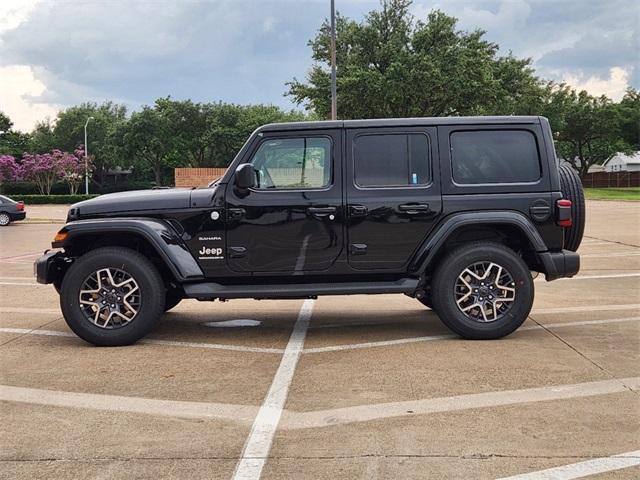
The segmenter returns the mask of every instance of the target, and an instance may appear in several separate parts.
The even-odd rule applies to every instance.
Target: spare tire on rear
[[[572,226],[565,229],[564,236],[564,248],[573,251],[577,251],[583,238],[586,218],[585,209],[585,200],[584,193],[581,181],[576,171],[570,165],[561,165],[559,168],[560,186],[564,197],[572,202],[571,212],[572,222]]]

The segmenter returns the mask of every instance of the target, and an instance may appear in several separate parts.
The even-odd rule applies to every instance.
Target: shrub
[[[97,197],[100,195],[95,195],[90,195],[14,195],[10,197],[16,201],[23,201],[26,205],[47,204],[70,204]]]

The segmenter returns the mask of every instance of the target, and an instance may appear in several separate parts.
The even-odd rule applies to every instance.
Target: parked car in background
[[[0,226],[8,226],[11,222],[25,219],[26,215],[25,206],[23,202],[19,201],[17,202],[5,196],[0,195]]]

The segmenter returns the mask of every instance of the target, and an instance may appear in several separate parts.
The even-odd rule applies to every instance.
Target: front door
[[[402,271],[418,247],[437,221],[442,211],[436,131],[435,127],[396,127],[390,128],[347,129],[346,137],[346,186],[348,221],[348,256],[350,265],[355,269]]]
[[[228,265],[233,270],[243,272],[282,272],[301,273],[307,271],[320,271],[328,269],[339,255],[343,245],[342,222],[343,218],[341,161],[341,129],[317,131],[266,132],[259,137],[243,162],[253,164],[259,184],[245,195],[234,187],[233,178],[226,190],[227,231],[226,240]]]

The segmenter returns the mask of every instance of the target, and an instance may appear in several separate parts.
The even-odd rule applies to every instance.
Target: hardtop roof
[[[405,126],[435,126],[458,125],[490,125],[513,124],[539,124],[541,117],[537,116],[472,116],[468,117],[428,117],[406,118],[376,119],[340,120],[313,121],[278,123],[267,124],[259,128],[257,132],[266,131],[295,130],[318,129],[347,128],[365,128],[382,127]]]

